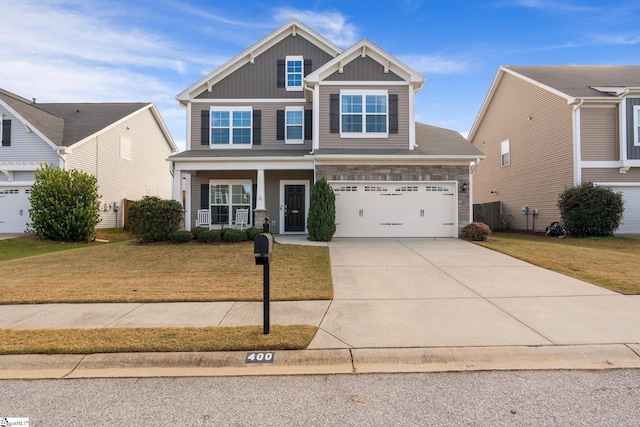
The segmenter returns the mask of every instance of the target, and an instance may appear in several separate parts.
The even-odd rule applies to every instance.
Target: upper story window
[[[211,107],[210,114],[210,143],[212,147],[250,147],[252,139],[252,107]]]
[[[634,136],[634,145],[636,146],[640,146],[640,105],[637,105],[633,107],[633,116],[634,124],[633,122]]]
[[[355,91],[356,90],[344,90],[340,92],[340,132],[342,137],[388,137],[388,96],[387,91],[381,90]]]
[[[285,134],[285,144],[304,144],[304,107],[300,106],[295,107],[286,107],[285,112],[285,125],[286,129]]]
[[[304,61],[302,56],[287,56],[285,60],[286,78],[285,77],[287,91],[302,91],[303,87],[303,83]]]
[[[123,159],[128,160],[132,160],[132,141],[129,139],[122,136],[120,138],[120,157]]]
[[[507,140],[501,142],[501,165],[502,167],[509,166],[510,164],[510,142],[511,141]]]

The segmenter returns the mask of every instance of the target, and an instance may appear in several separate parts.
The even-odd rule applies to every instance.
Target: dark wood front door
[[[305,231],[305,185],[285,185],[285,204],[284,208],[285,222],[284,232],[301,232]]]

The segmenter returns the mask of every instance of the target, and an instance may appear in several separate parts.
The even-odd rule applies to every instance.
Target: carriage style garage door
[[[336,196],[336,230],[335,237],[457,237],[457,186],[455,182],[330,182]]]
[[[0,187],[0,233],[21,233],[25,231],[27,223],[30,223],[29,211],[30,207],[29,196],[30,187]]]
[[[617,231],[614,232],[617,234],[640,234],[640,187],[632,186],[621,186],[617,187],[611,187],[613,191],[622,193],[624,202],[624,212],[622,221]]]

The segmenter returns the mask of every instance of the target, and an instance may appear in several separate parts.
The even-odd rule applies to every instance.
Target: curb
[[[246,363],[247,352],[143,353],[125,353],[78,355],[0,355],[0,379],[57,379],[155,377],[190,377],[342,374],[403,373],[501,370],[580,370],[640,368],[640,344],[609,344],[604,345],[549,346],[531,347],[522,346],[488,347],[365,349],[275,351],[272,363]]]

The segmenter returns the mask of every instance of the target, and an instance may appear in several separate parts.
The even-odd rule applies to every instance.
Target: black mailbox
[[[273,246],[273,238],[271,234],[263,233],[255,237],[254,244],[254,252],[256,263],[256,265],[262,265],[269,264],[271,260],[272,256]]]

